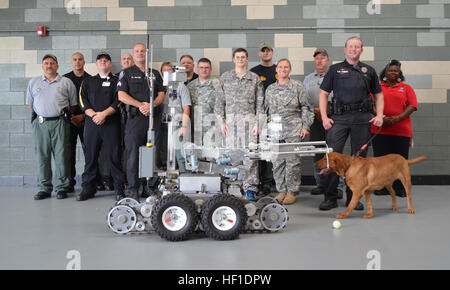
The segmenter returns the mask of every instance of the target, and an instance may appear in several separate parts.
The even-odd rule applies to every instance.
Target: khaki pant
[[[67,191],[70,184],[70,168],[68,163],[70,162],[70,126],[65,120],[61,119],[39,123],[37,117],[32,124],[32,130],[36,157],[38,166],[37,183],[39,190],[49,193],[53,192],[52,177],[52,168],[51,163],[53,155],[55,163],[55,186],[54,188],[56,192],[63,191]]]

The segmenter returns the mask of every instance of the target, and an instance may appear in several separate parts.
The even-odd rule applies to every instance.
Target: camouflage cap
[[[271,44],[267,42],[262,42],[259,46],[261,52],[264,48],[267,48],[271,50],[273,50],[273,48]]]

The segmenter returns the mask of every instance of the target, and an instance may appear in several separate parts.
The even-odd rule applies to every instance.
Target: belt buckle
[[[44,117],[40,116],[38,116],[39,123],[43,123],[44,121]]]

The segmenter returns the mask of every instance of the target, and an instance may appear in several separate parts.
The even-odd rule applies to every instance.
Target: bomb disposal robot
[[[295,155],[306,156],[323,153],[329,153],[333,150],[327,147],[325,142],[277,143],[281,130],[281,120],[275,117],[268,125],[266,133],[267,139],[259,144],[252,144],[247,148],[228,148],[216,147],[210,148],[196,145],[189,142],[184,142],[181,149],[186,161],[186,168],[191,173],[181,174],[175,169],[175,140],[178,136],[175,131],[176,125],[173,120],[175,110],[177,85],[187,80],[184,68],[177,67],[173,73],[164,73],[164,84],[169,87],[167,94],[169,98],[168,127],[168,150],[167,171],[163,172],[154,170],[155,151],[150,138],[147,145],[140,148],[139,176],[147,179],[157,176],[161,179],[157,190],[143,202],[128,198],[121,199],[107,214],[107,224],[112,231],[118,234],[125,234],[135,232],[155,232],[161,237],[170,241],[178,241],[187,239],[191,233],[197,230],[203,231],[207,236],[217,240],[235,240],[243,231],[258,232],[276,232],[285,227],[288,220],[288,213],[286,208],[271,197],[265,197],[255,202],[247,200],[241,193],[242,183],[248,173],[242,162],[245,158],[272,161],[278,156],[291,156]]]

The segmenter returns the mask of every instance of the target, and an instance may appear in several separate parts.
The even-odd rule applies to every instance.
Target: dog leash
[[[354,154],[353,153],[354,158],[356,155],[356,157],[360,156],[360,153],[367,148],[368,144],[378,135],[382,128],[382,125],[375,134],[371,136],[367,142]]]
[[[328,147],[328,146],[329,145],[325,144],[327,149],[326,154],[327,168],[328,170],[330,168],[329,163],[328,150],[329,152]]]

